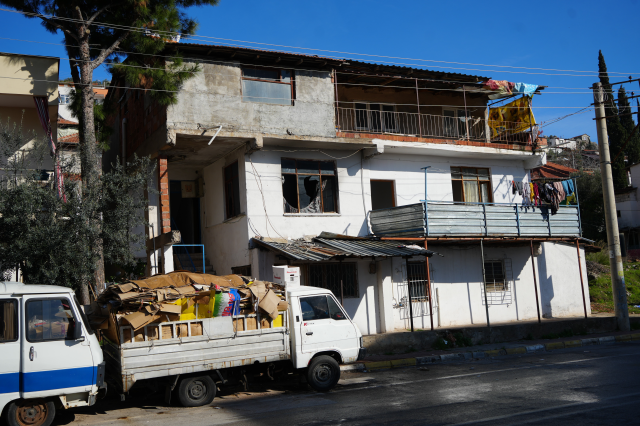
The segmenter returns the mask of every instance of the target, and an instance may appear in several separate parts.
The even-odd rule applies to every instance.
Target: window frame
[[[485,274],[484,279],[484,286],[485,292],[490,293],[501,293],[509,291],[509,284],[505,268],[505,264],[504,259],[485,259],[483,264]],[[487,264],[495,264],[498,263],[501,265],[502,279],[502,284],[501,288],[496,287],[496,280],[494,279],[492,284],[488,282]],[[494,268],[492,267],[491,276],[494,276],[493,272]],[[493,288],[488,287],[491,284]]]
[[[463,173],[463,169],[476,169],[475,177],[476,177],[475,181],[478,185],[478,199],[481,200],[479,204],[489,204],[493,203],[493,196],[492,176],[490,168],[480,167],[458,166],[451,166],[450,171],[452,186],[452,198],[454,198],[453,182],[456,181],[461,182],[462,188],[462,196],[463,200],[459,201],[453,200],[455,202],[460,202],[467,203],[464,187],[464,181],[474,181],[471,179],[465,179]],[[481,183],[488,183],[488,195],[489,199],[486,201],[482,201]],[[487,170],[487,179],[481,179],[476,170]],[[454,173],[453,169],[459,169],[460,174],[460,178],[454,178]],[[473,203],[470,200],[469,203]]]
[[[338,281],[336,288],[338,294],[334,293],[332,288],[327,283],[327,278],[329,275],[326,270],[327,267],[336,266],[353,268],[354,286],[355,293],[344,293],[344,299],[351,298],[360,298],[359,291],[358,266],[358,262],[319,262],[317,263],[311,263],[307,265],[307,279],[306,281],[307,285],[322,288],[330,291],[338,298],[340,298],[340,285]],[[319,284],[311,281],[312,271],[314,267],[324,268],[319,275],[322,282]]]
[[[411,296],[411,301],[416,302],[428,302],[429,298],[427,282],[426,263],[425,261],[407,261],[409,267],[406,272],[407,290],[407,294]],[[415,268],[420,268],[420,271],[415,271]],[[417,294],[423,294],[421,295],[412,295],[412,293]],[[421,289],[424,291],[419,291]]]
[[[0,298],[0,303],[12,302],[14,306],[14,330],[15,338],[8,340],[0,340],[0,344],[16,342],[20,339],[20,328],[19,326],[20,316],[18,299],[12,298]]]
[[[298,212],[286,212],[284,189],[282,194],[283,202],[283,213],[286,215],[304,215],[311,214],[315,215],[336,214],[340,214],[339,199],[338,171],[336,161],[332,161],[311,159],[304,159],[281,157],[281,176],[284,184],[284,175],[291,175],[296,176],[296,182],[297,208]],[[321,213],[300,213],[300,195],[299,180],[298,176],[319,176],[319,186],[321,205]],[[324,195],[322,187],[322,176],[329,176],[335,179],[334,198],[335,211],[327,212],[324,211]],[[298,173],[298,161],[310,161],[318,163],[318,174],[306,173]],[[287,172],[283,172],[282,167],[283,160],[295,161],[296,167],[295,173]],[[328,163],[333,163],[333,174],[322,174],[322,169],[319,167],[321,162]]]
[[[239,161],[237,160],[223,167],[223,186],[225,213],[225,220],[227,220],[238,216],[242,214],[240,191],[240,181],[239,183],[240,176]],[[229,212],[230,207],[229,202],[227,184],[230,181],[232,186],[231,203],[234,211],[236,207],[235,198],[237,189],[237,203],[238,211]],[[235,165],[237,168],[237,174],[229,180],[227,178],[227,170]]]
[[[29,336],[29,331],[25,332],[25,338],[28,342],[33,343],[41,343],[59,341],[76,341],[75,335],[77,334],[77,327],[81,327],[81,321],[83,320],[78,321],[79,314],[74,311],[72,301],[68,297],[64,296],[59,297],[43,298],[31,298],[26,300],[24,312],[25,324],[25,330],[28,330],[29,319],[27,316],[29,313],[28,309],[28,305],[33,302],[39,302],[55,300],[65,300],[69,303],[70,311],[72,312],[74,321],[75,322],[74,329],[74,336],[71,338],[64,337],[64,338],[49,339],[35,340],[31,340]]]
[[[241,66],[241,97],[242,102],[261,103],[272,105],[289,106],[294,106],[295,100],[295,70],[287,68],[274,68],[255,66]],[[264,100],[252,101],[254,100],[245,99],[244,86],[242,83],[243,80],[254,81],[258,81],[268,83],[290,85],[290,96],[291,94],[290,104],[284,104],[269,102],[265,102]],[[245,69],[249,69],[271,71],[278,71],[279,77],[279,81],[261,78],[249,77],[245,77]],[[290,82],[283,81],[282,71],[288,71],[290,74]]]

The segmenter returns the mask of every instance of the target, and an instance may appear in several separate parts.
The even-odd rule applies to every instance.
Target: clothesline
[[[550,206],[551,214],[555,215],[559,208],[560,203],[565,202],[565,206],[577,200],[575,184],[573,179],[566,179],[561,181],[555,181],[551,183],[541,183],[535,182],[529,183],[525,182],[511,181],[513,194],[517,193],[523,197],[523,205],[528,205],[539,206],[544,203]]]

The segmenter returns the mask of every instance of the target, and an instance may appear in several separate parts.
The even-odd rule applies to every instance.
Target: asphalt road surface
[[[343,373],[339,386],[331,392],[322,394],[313,392],[295,378],[277,383],[255,383],[248,393],[232,388],[223,390],[209,407],[186,408],[164,404],[162,391],[151,395],[146,389],[124,401],[105,399],[93,407],[60,412],[54,424],[89,425],[105,425],[109,424],[187,426],[214,425],[316,425],[331,424],[364,425],[379,424],[418,425],[571,425],[640,424],[640,342],[606,346],[594,346],[474,361],[467,361],[373,372]]]

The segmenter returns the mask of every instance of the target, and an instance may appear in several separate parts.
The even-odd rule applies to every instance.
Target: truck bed
[[[248,365],[256,363],[266,363],[290,359],[289,338],[287,326],[241,331],[235,331],[231,316],[184,321],[168,322],[149,325],[135,332],[129,327],[120,327],[120,345],[109,343],[103,346],[108,380],[122,385],[122,391],[127,393],[136,381]],[[170,326],[173,333],[170,338],[162,338],[163,333],[155,330],[159,326],[166,327]],[[202,328],[202,335],[192,336],[192,324]],[[189,333],[175,338],[180,327]]]

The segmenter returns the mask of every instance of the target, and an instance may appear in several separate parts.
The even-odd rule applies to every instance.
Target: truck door
[[[96,373],[89,344],[88,335],[82,328],[82,320],[69,294],[45,296],[37,295],[24,297],[24,332],[22,337],[21,384],[20,392],[23,398],[35,398],[77,392],[89,391],[94,383]]]
[[[300,297],[300,303],[303,320],[301,324],[302,353],[314,353],[334,349],[341,351],[358,345],[355,327],[332,295],[324,295]]]
[[[19,299],[6,297],[0,297],[0,304],[0,407],[3,407],[8,402],[19,398],[19,385],[20,359],[19,320]]]

